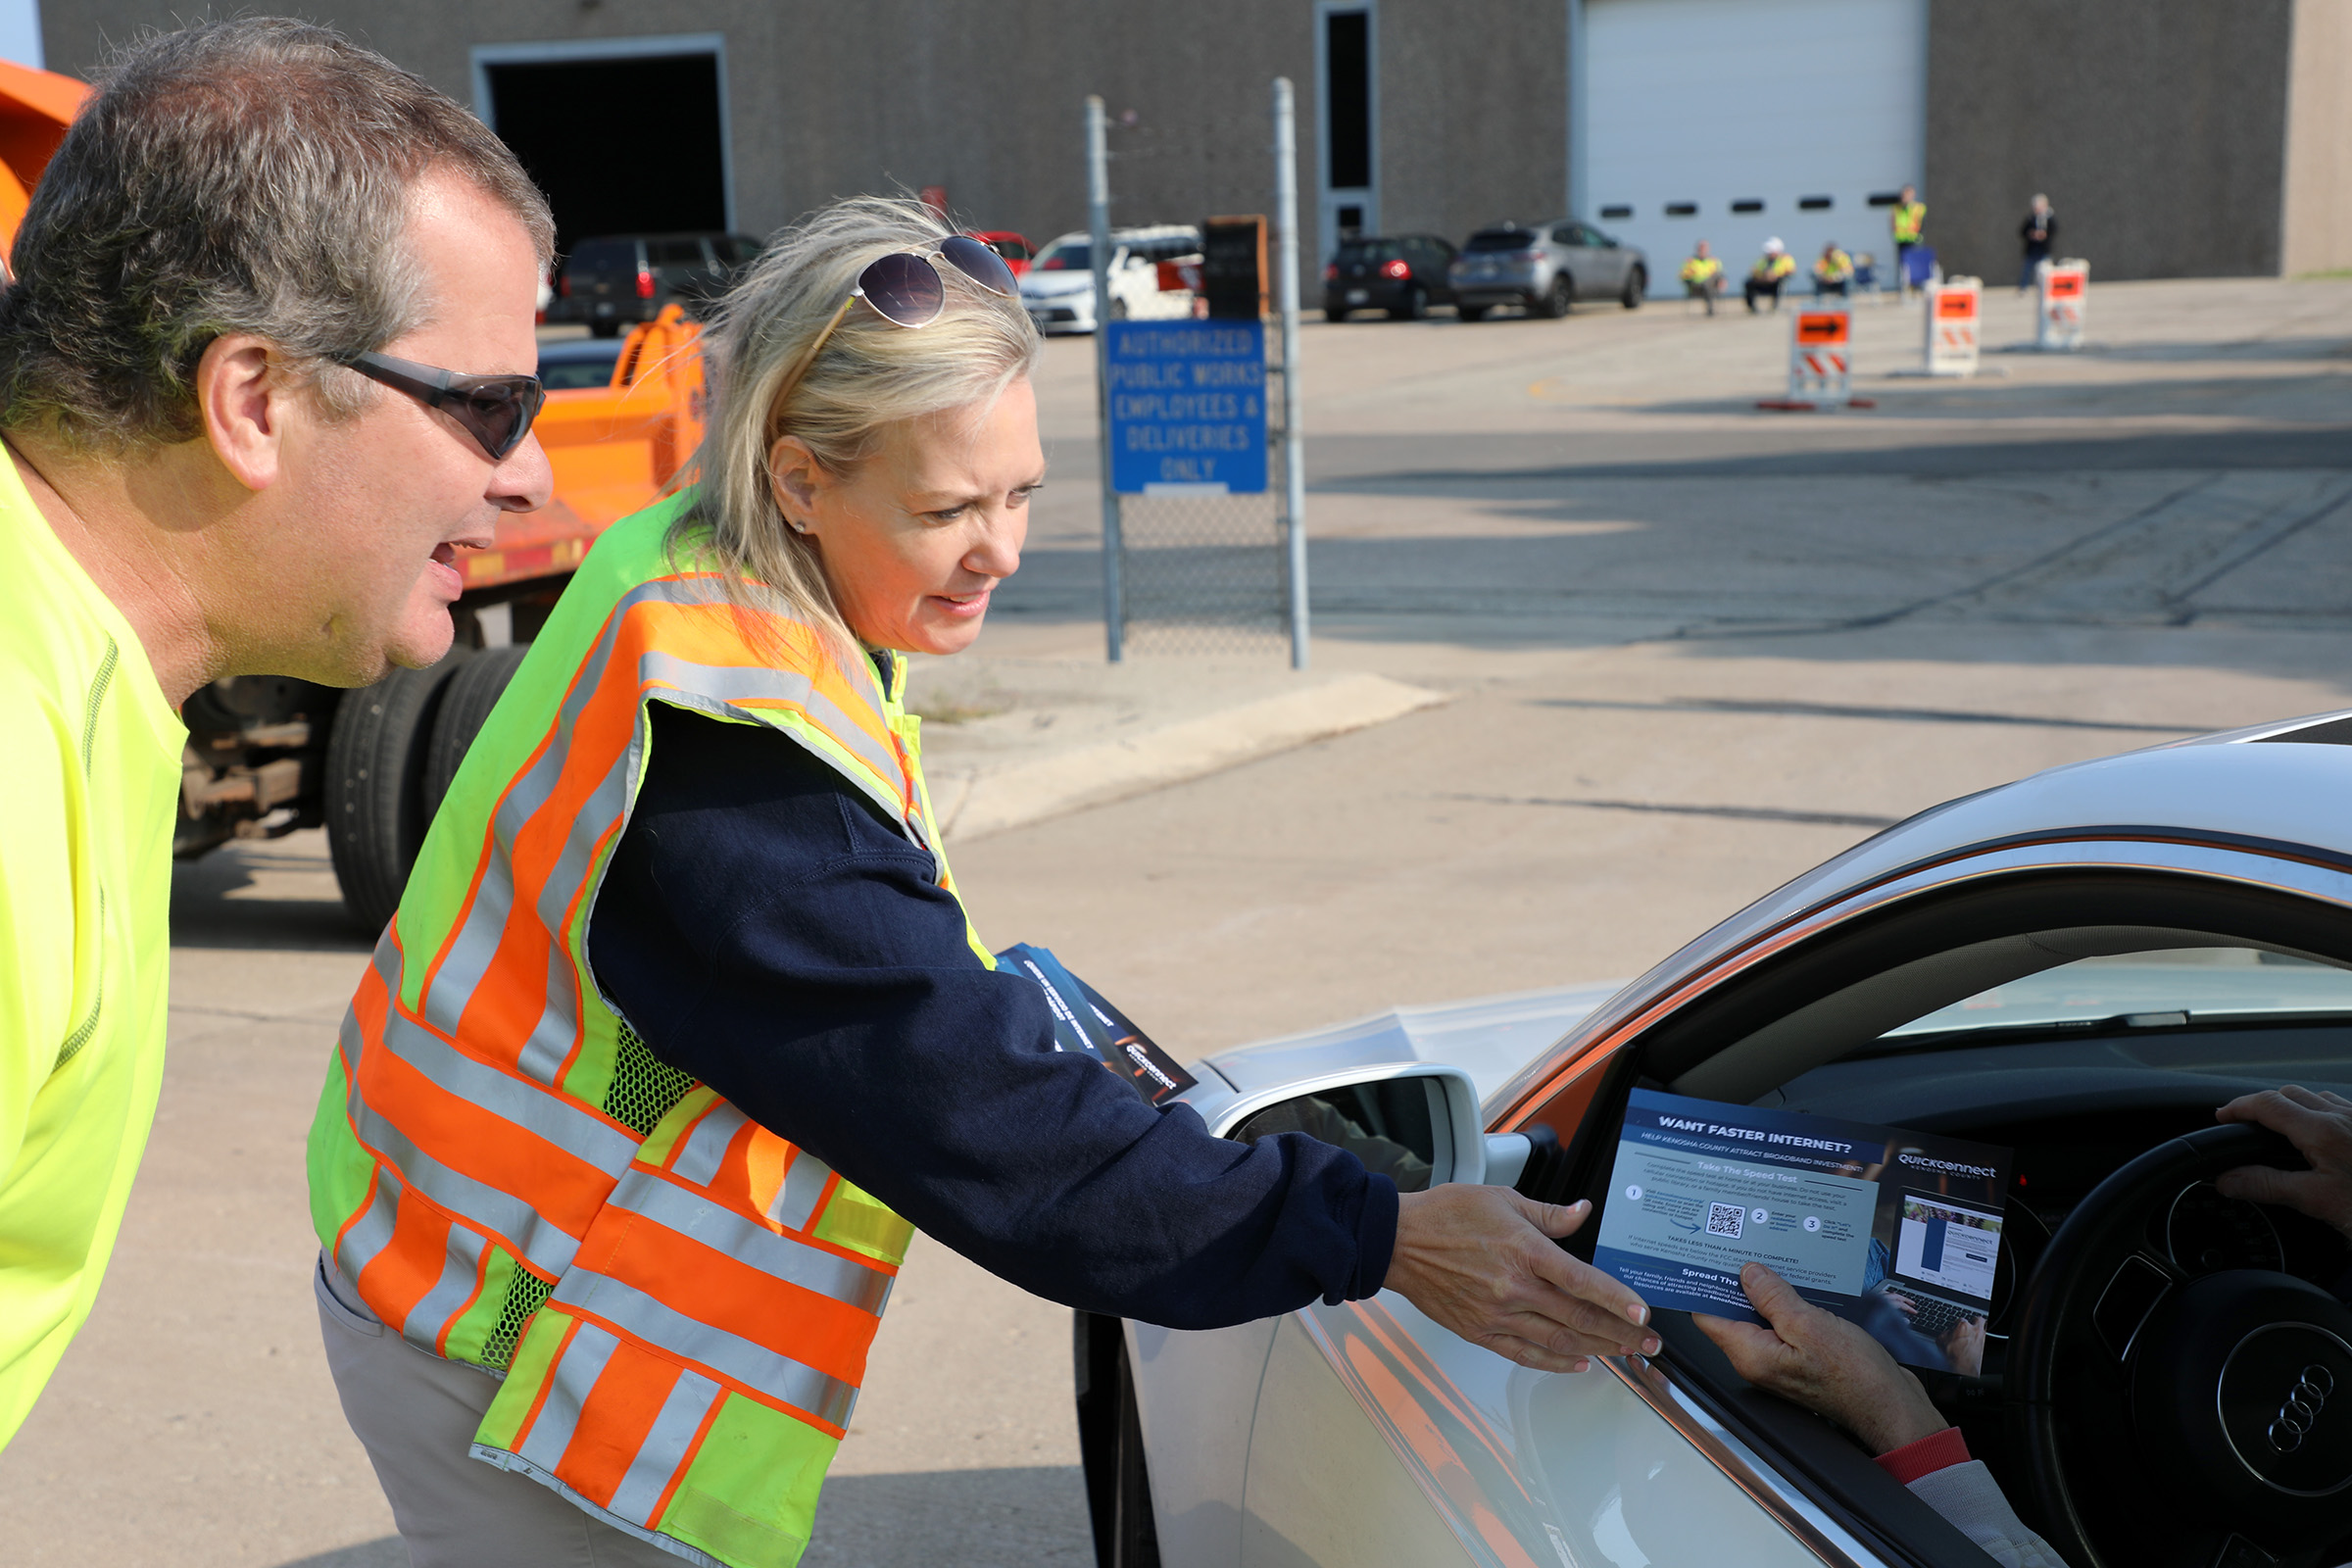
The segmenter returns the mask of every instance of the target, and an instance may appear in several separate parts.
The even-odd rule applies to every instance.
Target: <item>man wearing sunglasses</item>
[[[154,1112],[163,1062],[171,848],[185,734],[175,710],[199,686],[229,675],[275,672],[347,687],[438,660],[450,647],[459,549],[490,545],[499,514],[544,504],[551,474],[528,427],[538,409],[533,305],[553,235],[544,200],[504,146],[461,107],[323,27],[251,18],[149,37],[115,59],[49,164],[20,229],[0,315],[0,566],[10,599],[0,625],[0,713],[16,746],[0,781],[0,1444],[15,1432],[91,1304]]]

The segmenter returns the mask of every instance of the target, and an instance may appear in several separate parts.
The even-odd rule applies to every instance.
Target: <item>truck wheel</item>
[[[332,861],[348,911],[369,933],[381,932],[395,910],[431,817],[424,799],[425,767],[434,719],[451,678],[466,660],[458,652],[423,670],[397,669],[372,686],[347,694],[338,707],[325,755],[325,822]]]
[[[527,643],[488,649],[466,660],[450,681],[432,728],[424,780],[424,801],[428,818],[439,809],[469,748],[528,652]]]

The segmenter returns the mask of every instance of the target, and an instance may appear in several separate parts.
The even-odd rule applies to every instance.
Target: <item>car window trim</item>
[[[1760,1456],[1746,1441],[1709,1411],[1696,1393],[1684,1387],[1685,1375],[1660,1360],[1638,1356],[1598,1356],[1600,1363],[1757,1506],[1830,1568],[1887,1568],[1887,1558],[1868,1546]]]

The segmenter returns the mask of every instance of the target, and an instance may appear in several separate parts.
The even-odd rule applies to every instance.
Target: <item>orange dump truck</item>
[[[459,636],[450,656],[428,670],[398,670],[371,688],[346,692],[288,677],[249,676],[218,681],[194,694],[181,710],[189,729],[175,855],[190,858],[233,838],[266,838],[324,823],[348,907],[371,931],[387,921],[446,782],[571,573],[602,530],[674,487],[701,439],[704,393],[697,328],[674,306],[631,333],[605,387],[552,392],[534,428],[554,466],[554,500],[545,510],[503,519],[494,546],[461,561],[466,587],[454,612]],[[0,250],[11,248],[33,187],[89,89],[74,78],[0,62]]]

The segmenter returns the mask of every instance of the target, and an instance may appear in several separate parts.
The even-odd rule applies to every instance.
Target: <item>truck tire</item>
[[[469,748],[528,652],[527,643],[488,649],[467,659],[450,681],[432,728],[424,781],[424,799],[428,818],[439,809]]]
[[[331,858],[346,906],[355,921],[371,934],[381,932],[396,908],[431,816],[424,802],[425,765],[434,721],[449,681],[466,661],[460,652],[423,670],[396,669],[372,686],[346,694],[337,710],[325,756],[325,821]]]

